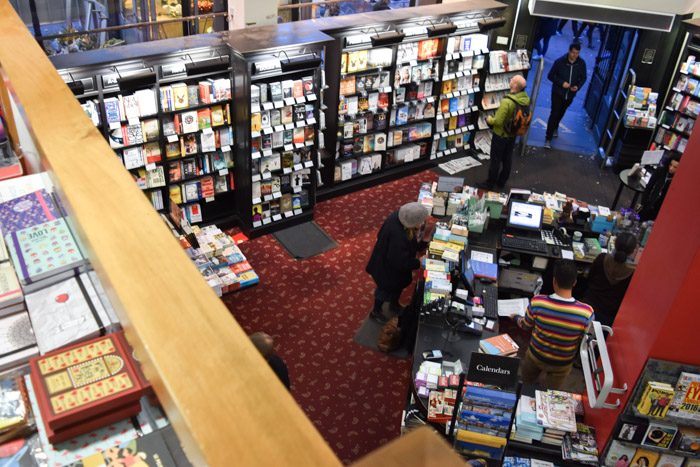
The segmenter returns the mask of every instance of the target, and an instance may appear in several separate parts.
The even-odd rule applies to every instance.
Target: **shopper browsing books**
[[[404,205],[397,211],[390,214],[384,222],[378,234],[377,239],[365,271],[370,274],[375,282],[374,304],[370,316],[378,321],[383,322],[387,321],[389,308],[396,312],[400,311],[400,306],[398,302],[401,292],[412,282],[412,271],[420,267],[420,261],[416,256],[419,250],[419,230],[429,215],[428,210],[421,204],[417,202],[412,202]]]
[[[533,297],[524,317],[516,317],[518,326],[524,329],[533,329],[529,347],[521,365],[522,379],[524,383],[534,383],[540,375],[544,374],[544,385],[549,389],[560,389],[570,372],[578,350],[580,341],[593,320],[593,309],[587,304],[577,301],[571,294],[577,278],[577,270],[574,262],[569,260],[560,260],[555,263],[553,283],[554,293],[548,296],[540,295]]]
[[[273,349],[274,341],[272,337],[266,333],[262,332],[255,332],[249,336],[252,342],[268,363],[271,368],[288,390],[291,388],[288,370],[286,363],[282,359],[282,358],[275,354]]]
[[[680,155],[675,155],[669,159],[667,164],[660,165],[653,173],[646,186],[644,193],[642,194],[641,207],[639,211],[640,220],[644,221],[656,219],[671,183],[679,165]]]
[[[524,91],[527,81],[520,75],[516,75],[510,81],[510,93],[503,98],[494,116],[489,116],[486,121],[493,129],[490,156],[489,174],[486,186],[490,190],[497,185],[503,188],[510,175],[515,138],[521,128],[515,128],[517,113],[524,114],[523,109],[527,109],[529,114],[530,99]]]
[[[634,269],[627,263],[627,259],[635,253],[637,246],[637,241],[635,236],[627,232],[623,232],[616,236],[613,254],[605,253],[598,255],[591,266],[588,278],[587,288],[583,298],[584,302],[592,306],[595,312],[596,318],[603,325],[612,326],[620,305],[630,283]]]

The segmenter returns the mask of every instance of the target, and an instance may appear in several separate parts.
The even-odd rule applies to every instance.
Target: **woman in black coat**
[[[374,307],[369,315],[379,321],[386,321],[386,317],[382,311],[383,305],[388,302],[393,308],[399,308],[398,300],[404,288],[410,284],[412,279],[412,271],[420,267],[420,261],[416,258],[420,245],[418,237],[419,230],[429,215],[428,210],[417,201],[403,205],[398,211],[391,213],[384,222],[377,236],[377,240],[366,268],[366,272],[370,274],[376,283]]]

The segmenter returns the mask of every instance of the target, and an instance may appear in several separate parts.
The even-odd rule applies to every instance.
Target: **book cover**
[[[655,467],[681,467],[686,459],[680,456],[676,456],[669,454],[662,454],[657,463]]]
[[[169,197],[172,203],[179,204],[183,203],[181,189],[179,185],[172,185],[170,186],[169,187]]]
[[[212,124],[212,118],[211,111],[208,107],[204,109],[200,109],[197,111],[198,129],[201,130],[207,128],[211,128]]]
[[[105,114],[107,119],[108,124],[115,123],[119,123],[122,119],[122,115],[120,109],[120,104],[119,100],[115,96],[110,98],[104,99],[105,110]]]
[[[191,133],[199,131],[198,118],[197,111],[190,111],[179,114],[182,127],[182,133]]]
[[[491,337],[480,341],[480,349],[485,353],[496,355],[508,356],[517,353],[519,347],[508,334],[503,334]]]
[[[57,430],[93,418],[97,415],[138,401],[143,394],[144,390],[136,373],[131,355],[131,349],[125,349],[120,339],[114,333],[62,349],[30,360],[31,380],[44,424],[52,430]]]
[[[15,270],[9,262],[0,263],[0,317],[3,313],[3,310],[14,305],[21,304],[23,300],[23,295]]]
[[[675,394],[668,413],[675,417],[696,420],[700,420],[700,375],[686,372],[682,372],[677,381],[675,390]]]
[[[60,218],[61,216],[50,194],[46,190],[42,189],[37,191],[8,200],[0,204],[0,231],[4,235],[45,222]]]
[[[25,310],[24,311],[0,318],[0,369],[6,369],[5,363],[11,361],[14,355],[20,356],[27,351],[32,352],[37,356],[39,351],[32,327],[29,315]],[[13,362],[14,364],[19,365],[29,360],[28,356],[22,360]]]
[[[95,305],[89,301],[84,286],[74,277],[54,285],[29,294],[25,297],[27,308],[33,327],[40,353],[45,354],[54,350],[81,340],[96,337],[103,325],[95,311]]]
[[[678,439],[676,450],[680,452],[696,454],[700,452],[700,429],[685,427],[681,427],[677,435]]]
[[[637,410],[643,415],[647,415],[653,417],[662,418],[666,416],[674,396],[674,390],[672,386],[666,383],[648,381],[642,396],[637,405]]]
[[[142,156],[146,164],[154,164],[160,162],[162,159],[161,154],[160,147],[158,143],[148,143],[143,146],[143,154]]]
[[[166,182],[165,179],[164,170],[162,166],[157,166],[155,169],[146,171],[147,177],[147,186],[150,188],[155,188],[165,186]]]
[[[29,284],[50,276],[82,265],[85,261],[64,219],[59,218],[8,234],[5,238],[20,280],[24,284]]]
[[[135,92],[134,95],[136,97],[139,107],[140,116],[151,116],[157,114],[157,110],[156,97],[154,90],[150,89],[143,89]]]
[[[176,83],[171,85],[173,97],[173,108],[176,110],[187,108],[190,105],[188,100],[189,96],[187,86],[185,83]]]
[[[653,423],[650,423],[645,434],[641,444],[643,445],[656,447],[666,449],[670,447],[677,432],[677,428]]]
[[[158,139],[159,135],[159,127],[157,119],[149,119],[142,122],[142,130],[144,137],[146,141],[153,141]]]
[[[636,450],[636,451],[631,461],[630,466],[638,467],[647,466],[655,466],[660,456],[660,454],[656,452],[640,448]]]

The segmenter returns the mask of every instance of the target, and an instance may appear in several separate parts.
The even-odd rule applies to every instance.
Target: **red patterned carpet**
[[[264,331],[274,336],[276,351],[288,364],[294,397],[341,460],[348,464],[399,435],[401,413],[406,401],[409,380],[410,360],[397,360],[353,343],[353,337],[373,305],[373,282],[364,269],[379,228],[387,215],[405,203],[416,200],[421,181],[435,181],[437,176],[429,170],[415,175],[317,204],[315,220],[338,244],[337,248],[303,261],[293,260],[270,234],[240,245],[260,277],[260,285],[226,297],[226,304],[246,332]]]

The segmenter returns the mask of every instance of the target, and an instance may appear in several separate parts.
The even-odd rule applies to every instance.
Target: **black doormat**
[[[273,234],[275,238],[286,250],[291,256],[297,259],[304,259],[309,258],[334,248],[338,245],[329,235],[314,222],[306,222],[279,231]]]
[[[406,349],[400,348],[392,352],[388,353],[383,352],[378,349],[377,344],[381,332],[384,325],[369,317],[367,317],[364,321],[354,337],[354,342],[368,348],[386,355],[401,359],[409,358],[410,354]]]

